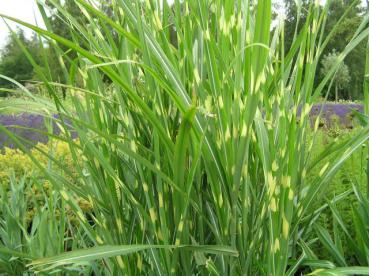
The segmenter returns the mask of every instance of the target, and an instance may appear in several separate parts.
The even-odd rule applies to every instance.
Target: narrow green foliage
[[[44,73],[44,85],[55,101],[55,106],[47,107],[50,113],[58,112],[62,128],[70,121],[78,135],[78,143],[73,140],[67,130],[60,138],[68,142],[77,173],[74,188],[64,176],[44,170],[47,176],[79,219],[84,242],[78,245],[81,251],[73,251],[43,259],[34,260],[30,268],[36,271],[46,269],[91,268],[96,273],[131,275],[145,274],[170,275],[292,275],[301,269],[329,269],[346,264],[339,247],[322,228],[315,228],[319,237],[334,255],[334,263],[316,259],[309,241],[313,228],[308,218],[316,219],[322,211],[312,204],[341,166],[369,137],[369,127],[364,125],[355,136],[337,145],[328,146],[325,152],[314,159],[311,154],[319,124],[313,126],[311,139],[309,113],[314,100],[332,79],[344,59],[369,33],[366,18],[358,31],[318,86],[314,89],[315,74],[328,38],[332,36],[324,31],[330,0],[322,7],[317,1],[309,5],[309,13],[286,54],[284,43],[284,23],[282,18],[272,25],[272,4],[270,0],[248,1],[195,0],[177,1],[171,6],[164,1],[114,0],[108,7],[109,15],[103,12],[99,1],[76,0],[77,5],[88,23],[83,27],[58,1],[50,1],[73,35],[68,39],[8,16],[2,16],[29,28],[50,41],[53,47],[66,48],[75,53],[76,59],[69,63],[67,83],[58,85]],[[94,210],[88,218],[74,201],[74,195],[87,200]],[[71,104],[57,100],[56,91],[62,85]],[[320,173],[308,182],[313,177],[310,168],[321,167]],[[47,8],[39,1],[40,9],[44,15]],[[29,103],[38,101],[30,97]]]

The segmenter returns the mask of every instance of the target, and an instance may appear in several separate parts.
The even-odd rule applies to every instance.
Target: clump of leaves
[[[335,90],[335,101],[338,101],[339,97],[338,93],[340,89],[346,88],[349,84],[351,79],[348,67],[344,62],[342,62],[339,67],[334,76],[333,79]],[[338,62],[339,64],[339,55],[334,48],[333,51],[330,53],[324,56],[321,62],[322,64],[322,68],[321,70],[323,75],[327,75],[332,67],[334,67]]]

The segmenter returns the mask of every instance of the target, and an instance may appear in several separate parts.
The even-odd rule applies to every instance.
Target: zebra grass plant
[[[49,0],[70,31],[72,39],[63,38],[52,32],[5,15],[2,17],[29,28],[48,41],[57,53],[66,79],[64,85],[53,81],[49,74],[34,64],[44,87],[54,99],[54,104],[42,105],[37,97],[30,95],[26,103],[13,99],[1,104],[26,104],[34,109],[44,108],[47,114],[58,113],[58,123],[61,127],[70,121],[78,134],[78,142],[65,132],[63,139],[68,142],[77,174],[72,182],[35,162],[79,219],[82,241],[79,249],[42,259],[32,258],[27,268],[37,271],[93,271],[97,274],[128,275],[144,274],[153,275],[292,275],[317,269],[322,273],[369,273],[367,268],[339,268],[342,264],[318,259],[311,248],[316,236],[312,225],[321,210],[314,203],[329,185],[329,181],[345,160],[369,138],[369,127],[363,127],[353,138],[338,145],[331,145],[315,159],[310,154],[316,139],[307,139],[309,131],[317,132],[318,123],[310,130],[308,114],[315,98],[323,94],[339,66],[335,65],[318,86],[314,86],[316,68],[325,47],[338,25],[329,33],[324,32],[330,0],[323,6],[317,2],[311,3],[306,21],[297,26],[291,49],[284,49],[284,18],[273,18],[271,1],[219,0],[160,1],[118,0],[111,1],[109,15],[99,8],[100,1],[75,0],[87,23],[81,24],[58,1]],[[354,47],[369,35],[367,17],[338,59],[341,63]],[[93,210],[88,219],[74,200],[78,197],[90,202]],[[66,104],[56,96],[60,88],[64,88],[72,103]],[[0,126],[24,151],[29,152],[5,127]],[[320,172],[313,180],[308,182],[310,172],[318,167]],[[42,15],[48,14],[42,0],[38,4]],[[63,49],[75,53],[75,59],[69,60]],[[24,49],[31,62],[33,57]]]

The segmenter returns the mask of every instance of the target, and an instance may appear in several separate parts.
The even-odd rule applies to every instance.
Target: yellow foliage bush
[[[20,177],[29,176],[36,176],[40,174],[40,170],[34,163],[29,156],[18,149],[5,148],[0,156],[0,182],[4,184],[8,183],[10,175],[14,173],[16,179]],[[31,149],[30,154],[44,167],[48,166],[49,159],[46,155],[41,152],[42,151],[48,154],[53,157],[56,161],[61,163],[67,168],[73,171],[72,158],[70,153],[68,144],[62,141],[52,142],[48,144],[37,144],[36,148]],[[57,168],[56,164],[50,164],[53,166]]]
[[[10,177],[14,175],[15,179],[19,179],[23,177],[30,177],[37,178],[39,183],[42,183],[42,189],[47,195],[51,195],[52,187],[49,181],[43,178],[40,170],[29,156],[18,149],[5,148],[1,154],[0,152],[0,182],[3,186],[3,188],[8,189],[10,181]],[[38,143],[36,147],[30,150],[30,154],[37,160],[41,166],[45,168],[51,166],[52,169],[62,174],[64,169],[66,169],[74,175],[77,175],[73,164],[73,160],[68,143],[60,141],[54,141],[47,144]],[[26,191],[26,197],[36,199],[41,205],[44,200],[44,195],[41,191],[38,185],[32,185],[32,188]],[[83,211],[86,212],[90,211],[92,207],[89,203],[82,199],[76,198],[77,201]],[[33,204],[30,205],[27,214],[27,221],[32,219],[34,213]],[[51,156],[56,161],[53,162],[47,155]],[[55,164],[59,162],[59,166]],[[63,170],[59,167],[62,166]]]

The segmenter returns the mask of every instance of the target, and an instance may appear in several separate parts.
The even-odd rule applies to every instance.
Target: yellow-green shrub
[[[40,175],[40,171],[28,155],[17,149],[5,148],[2,155],[0,153],[0,182],[6,185],[9,181],[10,174],[14,173],[15,178],[26,176],[36,176]],[[38,150],[35,148],[30,150],[32,155],[41,165],[46,166],[48,163],[48,158],[40,151],[46,152],[53,156],[57,161],[61,163],[65,166],[72,170],[73,169],[72,162],[72,158],[70,153],[68,144],[64,142],[58,141],[56,142],[52,142],[48,144],[41,144],[41,143],[37,145]]]
[[[31,177],[35,179],[34,183],[31,188],[25,191],[27,200],[27,202],[32,203],[28,206],[27,221],[31,221],[34,215],[34,205],[32,199],[36,200],[39,204],[43,205],[45,200],[44,193],[49,196],[52,191],[52,187],[49,181],[43,177],[43,174],[27,154],[18,149],[5,148],[0,156],[0,182],[7,191],[9,189],[10,177],[13,177],[18,180],[23,177]],[[31,155],[44,167],[51,165],[52,170],[62,171],[57,164],[48,164],[49,160],[45,153],[52,156],[64,169],[67,168],[72,174],[76,174],[74,169],[72,156],[70,152],[68,143],[60,141],[55,141],[47,144],[39,144],[34,148],[30,150]],[[87,212],[91,210],[91,205],[83,199],[76,198],[77,201],[83,211]]]

